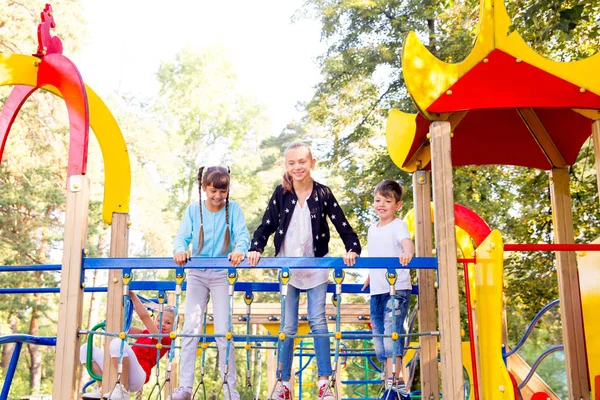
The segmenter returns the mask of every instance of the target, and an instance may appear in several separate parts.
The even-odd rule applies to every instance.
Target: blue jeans
[[[312,334],[329,334],[328,330],[325,311],[327,288],[326,282],[313,288],[306,290],[308,298],[308,321]],[[288,289],[285,306],[285,321],[284,333],[287,335],[293,335],[297,333],[298,327],[298,313],[300,289],[288,284]],[[314,337],[314,345],[317,362],[317,370],[319,376],[331,376],[332,372],[330,352],[330,337]],[[282,370],[281,379],[284,381],[289,381],[291,377],[291,371],[293,359],[294,342],[294,338],[285,338],[282,350]]]
[[[371,295],[370,302],[370,311],[372,328],[373,334],[382,334],[389,335],[393,332],[400,334],[405,334],[406,330],[404,325],[408,312],[410,301],[411,290],[397,290],[394,297],[395,319],[395,328],[392,324],[392,314],[391,297],[389,293],[375,295]],[[393,340],[389,337],[375,337],[373,340],[376,354],[378,359],[382,362],[393,356]],[[404,348],[404,338],[400,337],[396,342],[396,356],[402,356]]]

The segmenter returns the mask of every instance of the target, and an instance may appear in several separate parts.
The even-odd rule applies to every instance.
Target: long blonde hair
[[[291,177],[286,169],[283,174],[282,181],[283,191],[284,193],[293,191],[293,182]],[[313,159],[312,154],[310,147],[306,144],[302,142],[293,142],[287,147],[284,153],[284,161],[285,163],[285,158],[288,152],[294,149],[302,147],[307,148],[309,156],[311,160]]]
[[[203,214],[202,207],[202,189],[203,185],[214,187],[216,189],[227,190],[227,194],[225,207],[226,229],[223,247],[221,253],[223,255],[227,254],[231,243],[231,237],[229,223],[229,201],[230,173],[229,168],[226,168],[218,166],[207,167],[205,172],[203,174],[205,167],[201,167],[198,173],[199,191],[200,213],[201,224],[200,228],[198,250],[196,255],[200,254],[204,244]]]

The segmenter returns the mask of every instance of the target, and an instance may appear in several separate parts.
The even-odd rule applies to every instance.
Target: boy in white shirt
[[[414,245],[410,237],[407,226],[404,221],[396,217],[396,212],[401,210],[403,187],[393,180],[384,180],[374,188],[374,209],[380,220],[377,224],[370,226],[368,233],[368,251],[370,257],[398,257],[400,265],[407,266],[414,254]],[[410,274],[408,269],[397,269],[396,291],[394,298],[395,318],[395,328],[392,324],[392,316],[390,286],[386,278],[387,269],[371,269],[362,290],[370,285],[370,315],[373,333],[389,335],[396,331],[400,335],[406,333],[404,323],[409,309],[411,289]],[[397,377],[392,376],[392,341],[390,337],[375,337],[374,341],[376,354],[381,363],[385,362],[385,371],[387,378],[386,390],[383,395],[382,399],[391,400],[409,398],[404,391],[404,384],[402,374],[402,360],[404,339],[400,336],[396,346],[396,367]],[[391,387],[396,377],[397,387]]]

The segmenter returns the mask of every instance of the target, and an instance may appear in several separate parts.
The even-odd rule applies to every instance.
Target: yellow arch
[[[129,213],[131,182],[131,170],[127,147],[118,123],[106,105],[101,99],[90,87],[86,85],[87,96],[90,113],[90,125],[97,139],[100,146],[104,163],[105,175],[105,185],[102,215],[105,222],[111,225],[113,212],[124,213]],[[23,85],[37,87],[37,66],[40,61],[37,57],[22,55],[0,54],[0,86],[9,85]],[[61,97],[59,93],[53,86],[43,88]]]

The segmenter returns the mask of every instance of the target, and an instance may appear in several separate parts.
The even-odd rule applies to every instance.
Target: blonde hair
[[[231,242],[231,236],[229,226],[229,198],[230,176],[229,168],[226,168],[218,166],[206,167],[206,173],[204,173],[205,167],[201,167],[198,172],[199,192],[200,213],[201,223],[200,228],[198,250],[196,255],[200,254],[204,244],[203,214],[202,207],[202,197],[201,193],[203,185],[214,187],[216,189],[227,190],[227,194],[225,207],[226,229],[223,247],[221,252],[223,256],[228,252]]]
[[[302,142],[293,142],[287,147],[284,153],[284,161],[288,152],[294,149],[303,147],[307,149],[309,156],[312,161],[313,157],[310,147],[306,144]],[[293,182],[291,177],[286,170],[283,174],[282,180],[283,192],[291,192],[293,188]]]

